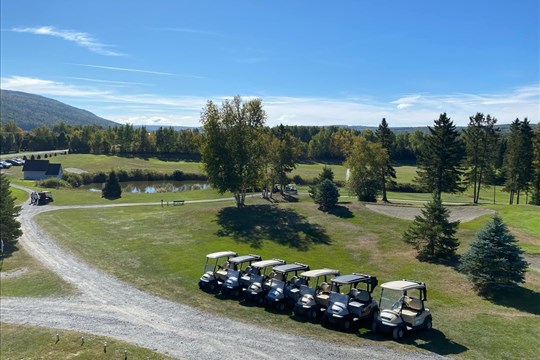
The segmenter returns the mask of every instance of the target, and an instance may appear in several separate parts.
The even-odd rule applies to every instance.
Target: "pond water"
[[[195,181],[142,181],[138,182],[121,182],[122,191],[126,193],[156,193],[179,192],[198,190],[203,190],[211,188],[211,187],[208,183]],[[84,185],[80,188],[85,188],[92,192],[101,192],[101,188],[98,184]]]

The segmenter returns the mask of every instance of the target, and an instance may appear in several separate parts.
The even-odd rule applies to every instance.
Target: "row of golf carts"
[[[294,316],[309,318],[313,320],[320,319],[323,323],[337,326],[347,331],[362,324],[371,325],[371,330],[391,333],[396,340],[402,339],[406,331],[416,329],[432,329],[432,319],[429,309],[425,308],[426,294],[426,283],[409,280],[392,281],[382,284],[381,300],[377,303],[371,295],[378,282],[376,277],[359,273],[340,275],[339,270],[325,268],[313,270],[307,265],[299,263],[287,264],[285,260],[278,259],[264,260],[258,255],[247,255],[239,256],[236,252],[222,251],[208,254],[203,274],[199,281],[199,288],[209,292],[218,292],[239,298],[243,296],[246,301],[283,311],[288,308],[292,310]]]

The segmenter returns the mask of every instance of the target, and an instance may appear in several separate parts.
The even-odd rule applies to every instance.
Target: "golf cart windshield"
[[[332,292],[331,294],[330,292],[329,302],[332,303],[341,303],[346,305],[348,302],[348,295],[344,294],[336,293],[337,292]]]
[[[255,274],[252,273],[250,276],[250,283],[262,283],[263,281],[264,276],[263,275],[259,275]]]
[[[208,261],[205,265],[204,269],[204,273],[214,273],[215,271],[216,264],[208,263]]]
[[[227,278],[238,278],[240,274],[240,271],[236,270],[228,269],[227,272]]]
[[[270,286],[273,289],[279,289],[283,290],[281,291],[282,293],[285,286],[285,282],[284,281],[280,281],[278,280],[272,279]]]
[[[397,311],[401,308],[403,297],[403,293],[401,290],[397,290],[385,288],[383,288],[381,296],[381,300],[380,307],[382,309],[388,309]]]

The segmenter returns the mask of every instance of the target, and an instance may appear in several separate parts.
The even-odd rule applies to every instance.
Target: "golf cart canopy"
[[[418,282],[410,280],[400,280],[398,281],[393,281],[385,283],[381,285],[381,288],[385,289],[389,289],[401,291],[405,291],[413,289],[420,289],[422,290],[426,288],[425,283],[421,282]]]
[[[284,265],[276,266],[273,270],[278,273],[286,273],[296,271],[305,270],[309,270],[309,266],[308,266],[304,264],[297,263],[293,263],[295,264],[288,264]]]
[[[261,257],[257,255],[254,255],[250,254],[252,255],[247,255],[239,256],[229,259],[229,262],[238,264],[251,261],[260,261],[261,259]]]
[[[376,278],[368,275],[360,274],[353,273],[353,274],[339,276],[331,280],[333,282],[339,285],[344,285],[360,283],[373,283],[373,280],[375,280],[375,285],[377,281]]]
[[[251,266],[257,268],[264,268],[266,267],[280,265],[285,264],[285,261],[280,259],[270,259],[272,260],[267,260],[259,261],[252,263]]]
[[[339,270],[323,268],[324,269],[319,269],[307,271],[300,274],[303,277],[316,278],[316,277],[332,275],[339,275]]]
[[[224,257],[238,256],[236,252],[228,251],[220,251],[222,252],[217,252],[208,254],[207,257],[207,258],[212,259],[216,259]]]

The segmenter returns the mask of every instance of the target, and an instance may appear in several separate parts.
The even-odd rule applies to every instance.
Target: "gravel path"
[[[24,232],[18,243],[48,267],[78,288],[80,295],[57,298],[1,298],[0,315],[3,322],[36,325],[90,333],[112,337],[177,358],[188,359],[271,359],[275,358],[292,359],[315,359],[326,358],[349,359],[358,358],[381,359],[397,358],[404,359],[422,359],[441,358],[435,355],[412,352],[400,352],[377,346],[364,346],[354,347],[320,341],[300,336],[283,333],[200,312],[187,306],[171,302],[138,290],[86,264],[72,254],[60,248],[47,236],[33,220],[34,216],[42,212],[70,208],[93,208],[97,206],[32,206],[25,204],[19,217]]]

